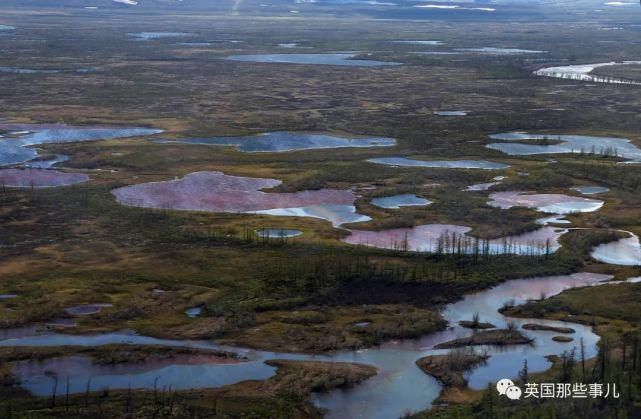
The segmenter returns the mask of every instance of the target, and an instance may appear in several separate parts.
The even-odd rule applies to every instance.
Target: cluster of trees
[[[526,362],[519,374],[518,385],[525,389],[525,383],[541,383],[602,384],[604,392],[609,384],[611,393],[608,397],[566,398],[522,398],[517,402],[498,396],[493,384],[489,385],[487,390],[481,400],[471,405],[425,413],[417,416],[422,417],[457,418],[490,418],[494,419],[523,418],[591,418],[595,417],[624,419],[640,417],[641,411],[641,345],[639,336],[632,336],[615,343],[602,341],[596,359],[586,359],[584,343],[579,341],[579,346],[565,352],[556,360],[552,370],[543,374],[531,375]],[[619,398],[614,397],[613,390],[615,385]]]
[[[595,162],[590,162],[586,163],[566,163],[558,166],[558,170],[562,173],[579,177],[628,192],[633,193],[637,193],[641,192],[641,171],[637,165],[606,165]]]
[[[523,243],[511,237],[507,237],[492,240],[469,236],[465,234],[453,232],[443,232],[434,242],[430,242],[425,246],[423,246],[424,251],[441,255],[472,255],[476,261],[479,257],[487,258],[494,255],[505,255],[512,254],[536,257],[543,256],[548,259],[553,252],[551,242],[548,238],[545,242],[535,242]],[[392,241],[389,248],[393,250],[404,252],[413,251],[410,245],[407,233],[402,239]]]

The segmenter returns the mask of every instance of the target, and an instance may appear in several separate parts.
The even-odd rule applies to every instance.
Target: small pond
[[[290,238],[297,237],[303,234],[302,231],[293,229],[268,228],[256,230],[257,235],[262,238],[273,239],[277,239]]]
[[[424,206],[428,205],[432,203],[432,201],[426,199],[412,194],[402,194],[393,196],[385,197],[373,198],[371,201],[372,204],[379,207],[389,209],[398,209],[405,206]]]

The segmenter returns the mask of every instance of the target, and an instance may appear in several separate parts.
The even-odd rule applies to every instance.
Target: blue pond
[[[300,230],[290,229],[271,228],[262,229],[256,230],[257,235],[262,238],[275,239],[290,238],[299,236],[303,234]]]
[[[635,162],[641,162],[641,150],[629,140],[624,138],[575,135],[559,135],[531,134],[523,132],[512,132],[491,135],[489,138],[503,142],[488,144],[488,148],[500,151],[510,155],[562,154],[567,153],[580,153],[615,156]],[[541,142],[541,144],[523,143],[527,140]]]
[[[598,186],[580,186],[578,187],[573,187],[572,189],[579,192],[580,193],[586,195],[593,195],[597,194],[606,193],[610,191],[610,189],[606,187]]]
[[[356,148],[367,147],[387,147],[396,145],[396,141],[392,138],[378,137],[350,138],[318,133],[276,132],[272,132],[251,136],[199,138],[189,138],[178,141],[190,144],[201,144],[219,146],[233,146],[243,152],[278,152],[315,149],[352,147]]]
[[[398,209],[405,206],[424,206],[428,205],[432,203],[432,201],[417,196],[412,194],[402,194],[393,196],[376,198],[372,199],[371,203],[376,206],[383,208],[392,209]]]
[[[0,132],[5,132],[4,136],[0,138],[0,166],[24,163],[37,157],[38,153],[32,146],[53,143],[60,143],[101,140],[150,135],[162,132],[162,130],[138,127],[107,127],[85,126],[71,126],[59,124],[8,124],[0,123]],[[32,162],[33,168],[40,163]]]

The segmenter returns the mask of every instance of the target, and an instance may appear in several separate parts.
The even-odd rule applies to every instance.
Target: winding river
[[[89,381],[92,390],[124,388],[149,388],[167,386],[177,389],[208,388],[217,387],[251,379],[266,379],[274,374],[275,369],[263,363],[268,359],[310,360],[363,363],[377,366],[380,374],[353,388],[316,395],[313,400],[318,406],[329,409],[328,418],[385,418],[398,417],[409,411],[417,411],[429,408],[442,389],[436,380],[420,371],[414,364],[417,359],[426,355],[445,352],[432,349],[436,344],[468,335],[473,331],[458,326],[458,321],[471,319],[478,312],[482,321],[490,322],[500,328],[505,327],[508,319],[496,311],[509,299],[518,304],[544,295],[551,296],[570,288],[597,285],[611,278],[605,275],[578,273],[562,276],[510,280],[491,289],[468,295],[463,299],[444,308],[442,313],[452,326],[446,330],[414,339],[388,342],[378,347],[353,351],[349,350],[323,355],[290,354],[221,346],[209,341],[170,340],[147,337],[128,332],[122,332],[93,335],[70,335],[55,333],[36,334],[32,328],[0,334],[0,347],[77,345],[92,346],[114,343],[141,344],[233,350],[247,356],[250,361],[225,363],[156,362],[144,364],[97,365],[85,356],[70,356],[42,361],[21,361],[16,363],[13,370],[24,387],[36,395],[51,395],[54,376],[61,378],[58,388],[59,393],[66,393],[66,377],[69,377],[70,392],[84,392]],[[540,371],[550,367],[545,355],[559,354],[578,345],[579,339],[583,338],[588,358],[596,354],[598,337],[590,327],[572,323],[574,343],[552,342],[553,332],[543,331],[523,331],[535,340],[533,345],[480,348],[492,354],[487,364],[469,373],[468,377],[471,388],[479,389],[504,377],[514,377],[526,358],[531,372]],[[520,319],[513,319],[518,326],[532,321],[553,326],[568,326],[566,322]]]

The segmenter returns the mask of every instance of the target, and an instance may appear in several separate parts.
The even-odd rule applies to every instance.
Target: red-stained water
[[[164,209],[195,210],[222,212],[250,212],[284,208],[304,207],[318,205],[352,205],[357,197],[351,191],[345,190],[325,189],[288,193],[266,192],[262,191],[282,184],[280,180],[273,179],[230,176],[220,172],[195,172],[187,175],[180,179],[170,181],[138,184],[117,189],[112,192],[122,204],[133,206]]]
[[[27,188],[34,187],[38,188],[47,187],[67,186],[80,183],[86,182],[90,179],[86,174],[78,173],[67,173],[53,170],[35,169],[0,169],[0,185],[7,187]]]

